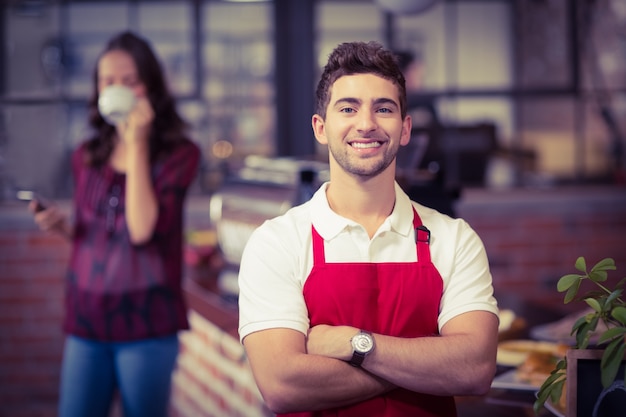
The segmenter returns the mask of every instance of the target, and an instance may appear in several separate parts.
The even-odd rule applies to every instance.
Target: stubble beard
[[[344,171],[355,176],[360,177],[365,179],[375,177],[387,169],[395,159],[398,150],[385,152],[382,159],[379,159],[373,162],[367,160],[375,158],[359,158],[351,155],[341,147],[337,147],[329,146],[329,151],[335,161]]]

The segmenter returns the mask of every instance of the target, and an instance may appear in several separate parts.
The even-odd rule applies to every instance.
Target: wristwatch
[[[349,362],[349,364],[356,367],[360,367],[364,360],[367,355],[371,353],[374,349],[374,339],[371,333],[361,330],[355,336],[350,339],[353,350],[353,355]]]

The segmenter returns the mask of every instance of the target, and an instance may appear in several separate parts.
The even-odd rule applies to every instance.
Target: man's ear
[[[324,119],[320,115],[316,114],[312,116],[312,126],[316,140],[323,145],[327,145],[328,143],[326,136]]]
[[[412,125],[412,119],[410,115],[407,115],[404,120],[401,134],[401,138],[400,142],[401,146],[406,146],[409,142],[411,137]]]

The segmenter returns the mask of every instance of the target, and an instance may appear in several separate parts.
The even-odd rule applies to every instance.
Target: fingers
[[[36,200],[32,199],[28,204],[28,209],[31,213],[35,213],[39,210],[37,210],[37,207],[38,209]]]
[[[129,115],[127,122],[129,128],[130,127],[141,128],[150,126],[154,118],[154,112],[149,101],[146,97],[139,97],[135,106]]]
[[[65,220],[65,216],[57,207],[53,206],[40,211],[36,211],[37,205],[36,201],[32,201],[29,204],[29,209],[34,213],[34,218],[35,222],[41,230],[46,231],[50,231],[59,228],[61,228]]]
[[[154,111],[149,101],[146,97],[139,97],[135,106],[129,115],[125,123],[118,127],[120,133],[123,139],[128,142],[138,140],[147,139],[154,117]]]

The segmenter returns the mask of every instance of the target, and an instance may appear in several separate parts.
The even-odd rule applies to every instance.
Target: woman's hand
[[[121,138],[125,154],[124,166],[126,174],[126,198],[125,213],[129,236],[132,244],[142,244],[151,239],[154,233],[159,212],[157,197],[151,177],[150,156],[150,145],[149,140],[151,128],[155,116],[150,101],[144,96],[139,96],[135,105],[124,125],[118,129],[118,133]]]
[[[71,231],[68,220],[67,215],[58,208],[55,204],[51,204],[42,210],[37,207],[37,200],[32,200],[28,206],[29,211],[34,214],[34,218],[35,222],[42,231],[52,232],[60,234],[67,238],[71,238]]]
[[[134,144],[140,141],[145,143],[148,140],[152,123],[154,119],[154,111],[147,97],[137,97],[137,101],[134,107],[129,114],[126,121],[119,126],[118,127],[119,135],[126,144]]]

